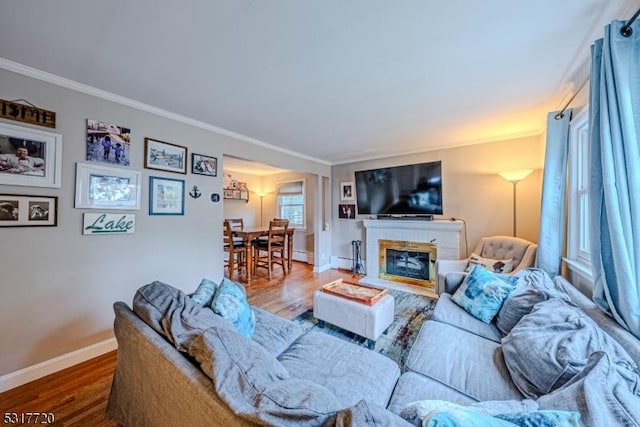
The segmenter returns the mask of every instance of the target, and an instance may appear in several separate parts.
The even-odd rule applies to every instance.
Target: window
[[[581,267],[589,269],[590,265],[589,220],[589,145],[588,109],[586,109],[574,119],[570,123],[569,180],[569,194],[568,239],[567,255],[569,264],[576,263]]]
[[[277,184],[277,198],[278,218],[289,219],[289,227],[302,228],[306,228],[305,199],[305,180],[296,180],[294,181],[282,182]]]

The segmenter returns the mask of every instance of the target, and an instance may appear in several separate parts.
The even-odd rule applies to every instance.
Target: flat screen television
[[[441,161],[359,171],[355,171],[355,182],[357,202],[357,209],[359,214],[383,216],[427,216],[443,214]]]

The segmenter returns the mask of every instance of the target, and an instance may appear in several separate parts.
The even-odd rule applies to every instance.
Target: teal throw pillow
[[[255,315],[247,300],[246,293],[243,286],[224,277],[216,292],[211,306],[214,312],[232,323],[239,333],[249,338],[253,335],[255,324]]]
[[[564,411],[541,410],[541,411],[524,412],[503,414],[499,414],[494,417],[513,423],[518,426],[528,427],[529,426],[552,427],[580,427],[580,415],[578,412]]]
[[[195,291],[191,296],[191,299],[196,302],[203,306],[210,306],[213,300],[216,289],[218,285],[214,282],[208,279],[203,278]]]
[[[474,265],[460,286],[452,297],[453,301],[474,317],[487,324],[491,322],[498,312],[509,293],[515,289],[516,285],[516,281],[513,277],[495,274],[479,266]]]
[[[434,410],[425,417],[422,422],[422,427],[514,427],[518,425],[489,415],[464,408],[458,408],[456,409]]]

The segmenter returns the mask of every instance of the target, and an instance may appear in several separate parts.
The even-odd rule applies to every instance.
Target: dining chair
[[[244,228],[244,223],[243,218],[228,218],[224,221],[228,221],[232,231],[241,230],[245,229]],[[238,244],[245,244],[248,242],[245,242],[243,238],[239,237],[233,237],[235,243]]]
[[[233,236],[233,229],[229,220],[224,220],[223,226],[224,251],[228,253],[228,258],[225,267],[228,267],[229,273],[229,277],[232,277],[236,265],[239,271],[243,267],[247,268],[247,261],[248,247],[242,239],[238,240]]]
[[[271,280],[274,263],[282,266],[283,274],[286,274],[286,254],[285,245],[289,221],[280,219],[276,219],[270,221],[268,234],[266,240],[259,240],[254,242],[254,263],[253,267],[254,271],[260,267],[267,268],[269,280]]]

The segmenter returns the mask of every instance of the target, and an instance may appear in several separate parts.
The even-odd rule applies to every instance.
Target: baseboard
[[[314,266],[313,271],[314,273],[318,273],[330,270],[331,269],[331,265],[329,264],[326,264],[322,265]]]
[[[106,340],[74,351],[40,363],[0,376],[0,393],[25,384],[48,375],[75,365],[106,353],[117,349],[117,342],[115,338],[111,338]]]
[[[352,259],[348,258],[332,256],[331,259],[331,268],[335,269],[348,270],[352,270]]]

